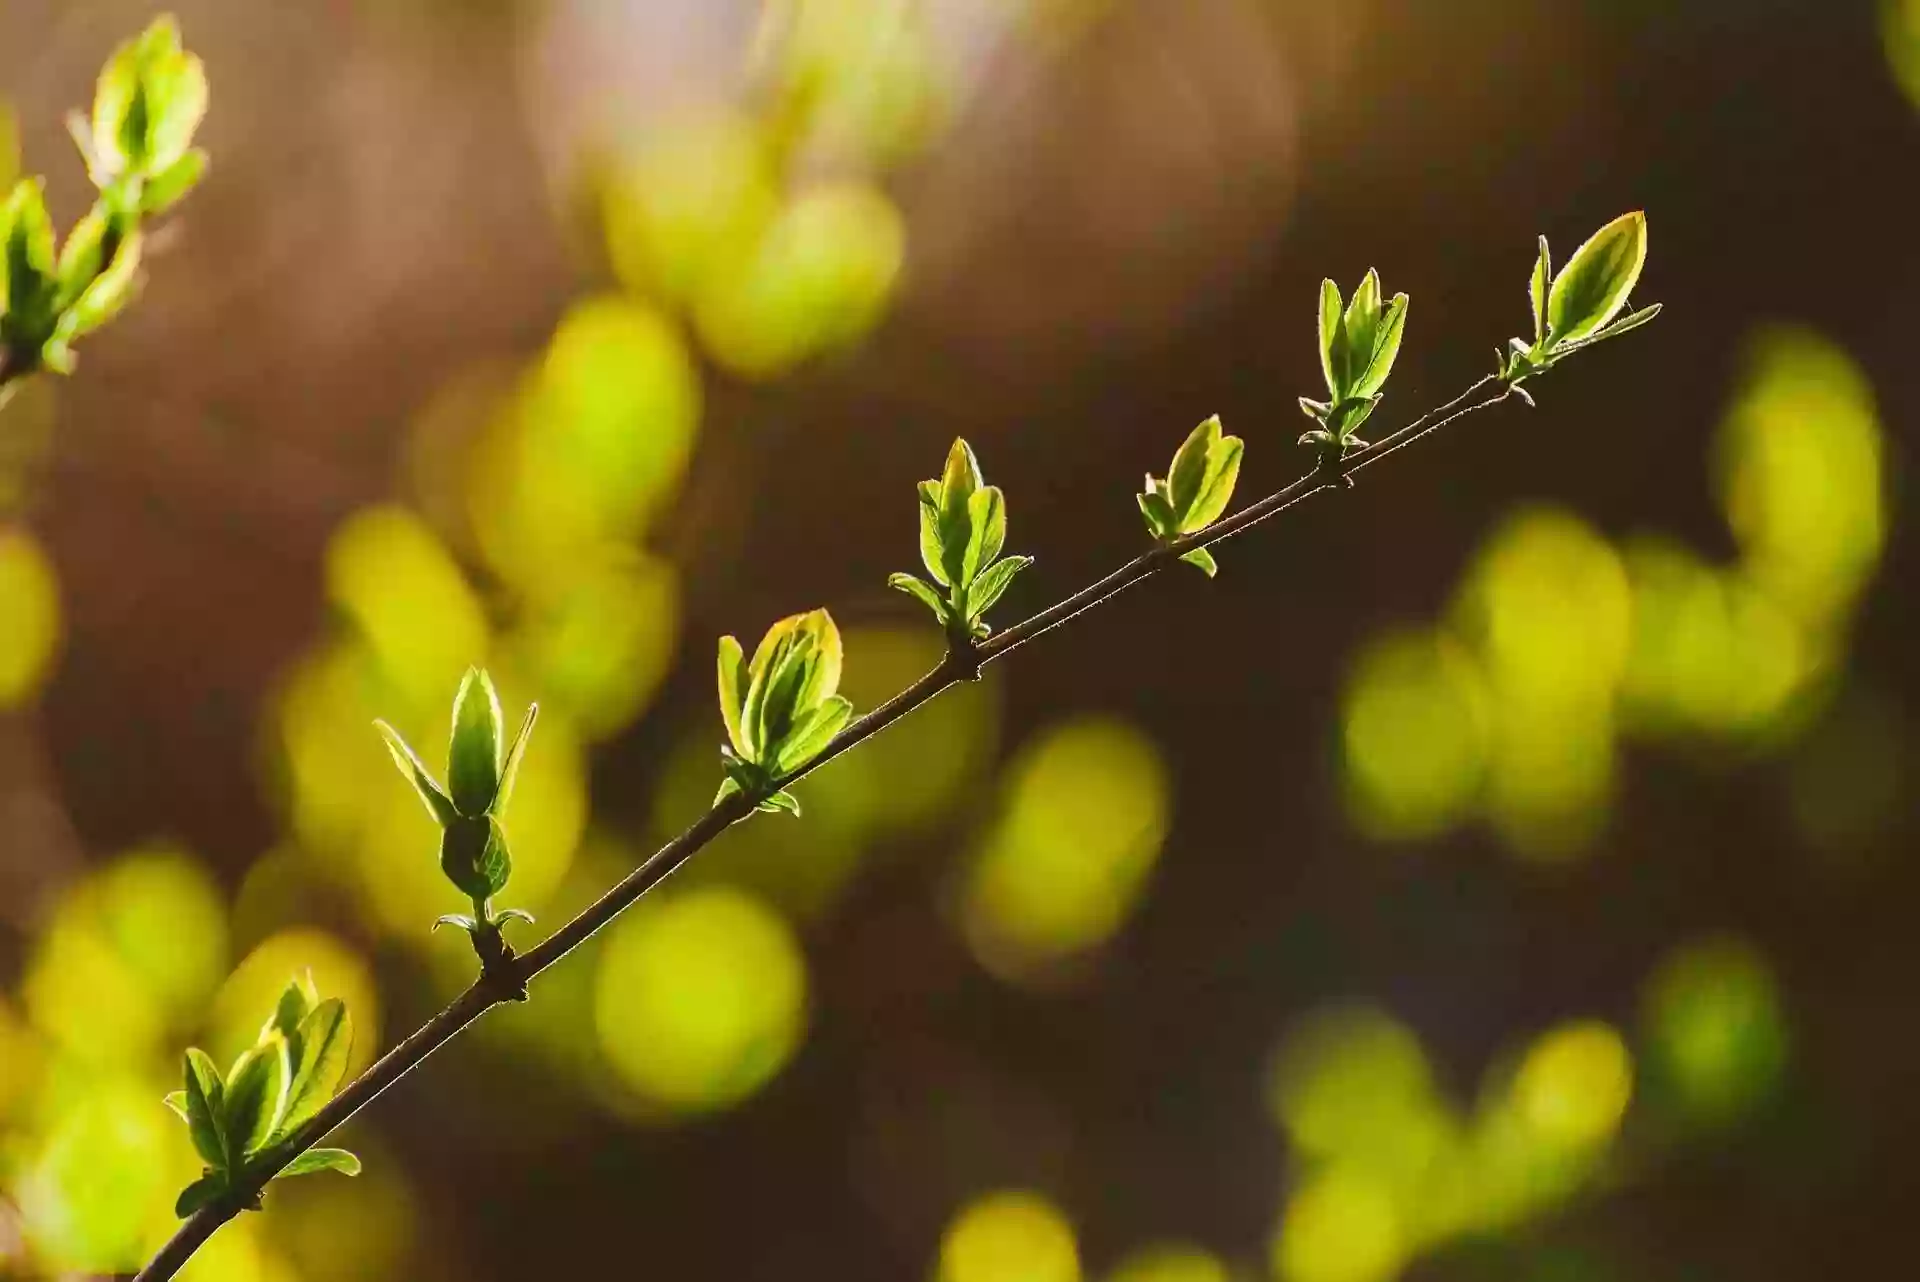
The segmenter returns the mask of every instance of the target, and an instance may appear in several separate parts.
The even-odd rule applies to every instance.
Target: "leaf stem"
[[[266,1162],[257,1162],[231,1194],[194,1212],[137,1276],[134,1282],[162,1282],[175,1274],[219,1226],[253,1201],[269,1179],[300,1154],[312,1148],[496,1004],[522,998],[526,983],[591,937],[729,827],[753,813],[753,798],[736,792],[722,800],[538,946],[483,973],[473,985],[349,1084]],[[1066,623],[1174,563],[1184,553],[1225,541],[1324,490],[1345,487],[1355,472],[1468,415],[1501,403],[1514,393],[1496,376],[1487,376],[1459,396],[1377,442],[1338,461],[1321,463],[1288,485],[1208,527],[1151,548],[1084,589],[963,652],[951,651],[942,663],[890,699],[852,722],[809,763],[774,780],[772,788],[783,789],[924,705],[953,684],[977,677],[979,667]],[[0,350],[0,376],[9,368]],[[1484,396],[1490,384],[1499,384],[1498,393]]]

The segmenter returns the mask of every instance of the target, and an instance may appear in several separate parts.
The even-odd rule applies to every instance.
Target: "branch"
[[[267,1182],[297,1156],[313,1147],[497,1003],[519,999],[527,983],[596,933],[729,827],[753,812],[753,798],[739,792],[728,796],[537,947],[486,971],[471,987],[347,1086],[269,1160],[252,1166],[245,1186],[189,1215],[175,1235],[135,1278],[135,1282],[162,1282],[175,1274],[220,1225],[254,1203]],[[1156,574],[1187,552],[1221,543],[1322,491],[1350,486],[1354,473],[1459,419],[1507,400],[1514,390],[1497,376],[1488,376],[1454,399],[1371,445],[1337,458],[1326,457],[1293,483],[1206,528],[1150,549],[1086,588],[967,651],[953,650],[941,664],[901,692],[850,724],[807,764],[778,779],[774,786],[782,789],[851,749],[961,681],[976,679],[980,668]]]

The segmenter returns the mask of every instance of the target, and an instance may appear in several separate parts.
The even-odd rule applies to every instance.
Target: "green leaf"
[[[842,696],[835,695],[826,700],[804,716],[795,726],[785,742],[780,747],[774,766],[777,773],[784,774],[799,768],[815,758],[850,720],[853,710],[851,702]]]
[[[716,807],[731,797],[742,793],[747,790],[738,780],[731,775],[724,777],[711,804]]]
[[[209,162],[208,153],[198,148],[189,150],[170,166],[151,177],[143,187],[141,195],[141,210],[147,215],[156,216],[164,213],[180,202],[196,188],[205,175]]]
[[[1197,567],[1209,578],[1214,577],[1217,571],[1217,564],[1208,550],[1204,548],[1196,548],[1180,556],[1179,560]]]
[[[208,1165],[219,1171],[232,1165],[224,1125],[224,1083],[212,1059],[197,1048],[191,1048],[185,1053],[183,1074],[186,1112],[191,1138],[196,1151]]]
[[[29,177],[16,184],[0,217],[0,226],[5,226],[6,234],[0,277],[5,278],[4,311],[13,328],[23,326],[51,328],[45,313],[55,262],[55,239],[52,223],[45,205],[43,180]]]
[[[99,275],[104,266],[110,221],[98,206],[76,223],[59,251],[56,271],[58,286],[55,305],[63,310],[71,305]]]
[[[472,818],[486,815],[499,788],[502,747],[502,714],[497,692],[487,672],[470,666],[463,677],[455,699],[452,740],[449,758],[449,790],[458,811]]]
[[[1538,254],[1530,283],[1530,296],[1534,330],[1534,344],[1538,346],[1545,341],[1546,305],[1547,293],[1552,276],[1551,255],[1547,239],[1543,234],[1538,241]]]
[[[917,488],[919,503],[919,540],[923,563],[934,581],[942,586],[949,586],[951,582],[945,568],[944,548],[940,531],[940,517],[942,505],[941,486],[938,480],[919,481]]]
[[[1304,397],[1299,397],[1297,402],[1304,415],[1317,422],[1324,424],[1331,414],[1334,407],[1333,402],[1320,402]]]
[[[1147,489],[1135,496],[1150,533],[1157,539],[1170,537],[1174,532],[1174,515],[1163,490],[1159,488],[1154,478],[1150,474],[1147,478]]]
[[[144,238],[135,230],[121,242],[111,263],[83,291],[62,316],[57,331],[63,341],[72,342],[99,329],[125,310],[138,293]]]
[[[261,1030],[261,1039],[276,1031],[289,1040],[291,1057],[297,1061],[299,1054],[297,1038],[301,1023],[320,1002],[309,973],[291,980],[280,996],[273,1013]]]
[[[1577,250],[1553,282],[1548,301],[1548,336],[1555,346],[1576,342],[1606,325],[1622,309],[1644,266],[1647,247],[1646,221],[1643,212],[1635,211],[1617,218],[1598,231]]]
[[[440,861],[443,873],[466,897],[481,902],[503,887],[510,872],[510,860],[507,856],[503,839],[497,838],[498,822],[490,817],[461,817],[443,831]]]
[[[538,703],[529,704],[521,726],[507,752],[501,771],[500,782],[492,804],[488,807],[488,814],[496,816],[503,813],[510,799],[521,759],[538,716]]]
[[[96,182],[116,177],[127,168],[131,158],[127,145],[130,133],[135,144],[143,147],[146,129],[144,102],[137,102],[142,96],[138,47],[140,42],[137,38],[120,45],[108,59],[97,80],[91,116],[91,134],[87,151],[90,168],[97,167]],[[130,122],[138,127],[129,131]]]
[[[741,715],[743,735],[752,751],[741,753],[743,759],[763,764],[789,725],[795,710],[794,702],[805,679],[806,652],[815,642],[806,627],[807,615],[797,614],[778,620],[764,635],[747,667],[748,682]]]
[[[453,823],[460,816],[452,800],[433,777],[418,756],[395,729],[382,719],[373,723],[382,734],[394,763],[413,786],[434,819],[443,828]]]
[[[474,932],[478,927],[478,922],[472,917],[465,914],[454,913],[440,915],[429,929],[436,932],[441,926],[453,926],[470,933]]]
[[[252,1156],[276,1134],[286,1107],[289,1081],[288,1050],[286,1040],[275,1033],[240,1055],[226,1077],[221,1123],[230,1151],[237,1157]]]
[[[1662,304],[1653,304],[1619,317],[1611,323],[1582,341],[1581,347],[1606,339],[1614,337],[1637,328],[1656,318],[1662,310]]]
[[[277,1173],[276,1178],[293,1177],[325,1171],[335,1171],[348,1176],[358,1176],[363,1168],[360,1159],[350,1151],[336,1148],[314,1148],[305,1151],[296,1157]]]
[[[992,564],[999,555],[1005,540],[1007,520],[1003,492],[996,486],[983,486],[971,496],[968,506],[969,531],[963,559],[961,584],[970,585],[981,569]]]
[[[1176,525],[1183,524],[1187,514],[1200,495],[1206,480],[1209,453],[1222,434],[1219,416],[1214,415],[1201,422],[1184,441],[1173,458],[1167,481],[1168,498]]]
[[[979,621],[1004,593],[1014,577],[1033,563],[1033,557],[1017,555],[1008,557],[995,563],[979,576],[969,590],[967,605],[968,621]]]
[[[163,1103],[184,1122],[192,1123],[187,1104],[187,1093],[183,1090],[170,1092],[163,1097]]]
[[[939,516],[939,532],[943,561],[948,581],[963,587],[970,581],[964,570],[966,554],[971,532],[969,505],[975,492],[982,487],[983,479],[977,459],[967,441],[957,438],[950,449],[941,482],[941,506]]]
[[[165,172],[186,156],[194,136],[205,115],[209,99],[208,83],[201,59],[180,50],[177,31],[173,35],[172,47],[152,55],[143,69],[144,85],[151,112],[145,167],[149,172]]]
[[[1225,436],[1214,442],[1209,451],[1201,489],[1195,501],[1181,523],[1180,532],[1189,533],[1205,528],[1219,518],[1231,500],[1236,485],[1244,450],[1244,443],[1239,437]]]
[[[742,713],[747,676],[747,666],[743,649],[737,638],[730,635],[720,638],[718,649],[718,698],[728,740],[736,752],[749,759],[753,756],[753,745],[745,736]]]
[[[535,918],[533,914],[525,910],[514,908],[506,908],[496,912],[493,919],[493,923],[496,928],[510,921],[519,921],[529,925],[535,924]]]
[[[1346,398],[1358,397],[1357,385],[1366,370],[1375,347],[1381,312],[1381,288],[1377,271],[1370,268],[1349,302],[1342,324],[1342,367]]]
[[[769,813],[786,813],[798,818],[802,813],[799,801],[789,793],[784,791],[776,791],[759,803],[756,809]]]
[[[923,580],[915,576],[903,573],[894,573],[889,576],[887,582],[890,587],[908,594],[925,604],[943,628],[947,622],[948,607],[945,599]]]
[[[1353,391],[1355,397],[1375,396],[1387,381],[1400,348],[1409,302],[1408,295],[1401,293],[1394,297],[1374,332],[1371,351],[1364,358],[1364,367],[1358,374]]]
[[[1344,393],[1343,357],[1340,350],[1343,302],[1339,288],[1332,279],[1323,279],[1319,298],[1318,331],[1322,369],[1331,397],[1335,400],[1341,399]]]
[[[352,1040],[352,1020],[341,998],[329,998],[311,1009],[299,1025],[298,1036],[291,1041],[299,1047],[299,1058],[293,1064],[287,1102],[276,1135],[290,1134],[316,1114],[337,1093],[347,1069]]]
[[[793,715],[797,717],[811,711],[836,694],[843,670],[843,644],[841,635],[829,612],[822,607],[803,616],[803,627],[814,642],[807,653],[805,678],[798,692]]]
[[[217,1199],[225,1191],[226,1181],[219,1172],[210,1172],[197,1179],[187,1186],[177,1198],[174,1209],[177,1218],[186,1219],[198,1210]]]

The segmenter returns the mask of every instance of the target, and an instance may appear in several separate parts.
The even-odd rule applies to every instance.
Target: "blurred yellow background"
[[[1220,580],[1167,575],[988,671],[800,785],[805,818],[749,821],[347,1128],[367,1173],[290,1180],[218,1235],[185,1276],[215,1282],[653,1275],[1011,1282],[1802,1279],[1904,1260],[1913,1092],[1915,611],[1899,479],[1915,396],[1905,164],[1920,143],[1920,5],[1232,0],[356,0],[269,6],[186,0],[175,7],[213,82],[207,183],[153,244],[145,296],[64,381],[35,380],[0,410],[0,1279],[128,1272],[164,1239],[199,1159],[162,1101],[189,1043],[231,1058],[301,970],[353,1011],[357,1070],[471,981],[433,829],[371,729],[383,717],[437,764],[459,674],[485,663],[509,708],[543,709],[509,814],[522,945],[577,911],[708,806],[720,777],[711,640],[824,602],[846,632],[845,693],[864,711],[939,662],[941,638],[883,579],[915,564],[913,487],[964,433],[1009,497],[1012,550],[1039,556],[998,611],[1007,622],[1070,593],[1141,546],[1130,492],[1208,412],[1249,441],[1243,500],[1304,470],[1292,400],[1313,389],[1312,290],[1375,265],[1414,295],[1407,345],[1382,415],[1404,423],[1485,372],[1485,350],[1521,330],[1535,233],[1564,253],[1622,208],[1649,210],[1656,325],[1531,384],[1542,404],[1474,422],[1222,550]],[[106,52],[152,16],[127,0],[10,0],[0,15],[0,179],[41,171],[64,218],[85,198],[61,125]]]

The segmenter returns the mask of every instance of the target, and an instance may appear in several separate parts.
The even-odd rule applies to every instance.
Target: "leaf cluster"
[[[234,1196],[273,1158],[275,1149],[291,1139],[336,1095],[345,1077],[352,1043],[352,1018],[339,998],[320,999],[309,974],[290,982],[252,1047],[242,1052],[223,1075],[205,1051],[190,1047],[184,1057],[184,1089],[170,1093],[165,1102],[187,1124],[195,1150],[205,1164],[204,1173],[180,1193],[174,1210],[182,1218],[219,1199]],[[337,1148],[309,1148],[277,1172],[275,1178],[329,1170],[358,1175],[361,1163],[353,1153]]]
[[[485,670],[469,667],[455,695],[446,787],[442,786],[395,728],[384,721],[376,721],[396,766],[411,784],[442,831],[440,861],[443,874],[473,902],[474,915],[447,914],[435,922],[464,928],[477,939],[491,938],[505,920],[533,921],[531,915],[520,909],[493,910],[490,900],[507,885],[512,867],[507,837],[500,818],[510,798],[517,771],[538,714],[538,704],[531,704],[510,747],[504,743],[502,711],[494,684]]]
[[[1220,518],[1231,500],[1238,476],[1245,443],[1240,438],[1223,435],[1220,419],[1214,414],[1194,428],[1174,456],[1165,480],[1147,474],[1144,491],[1136,497],[1150,533],[1163,544],[1204,529]],[[1213,577],[1218,564],[1206,548],[1193,548],[1179,558]]]
[[[891,574],[887,584],[926,604],[943,628],[951,645],[963,652],[992,631],[984,617],[1007,589],[1015,576],[1034,562],[1030,556],[1001,556],[1007,528],[1006,500],[999,487],[986,485],[975,453],[964,439],[954,440],[941,477],[919,482],[919,542],[922,560],[932,583],[907,573]]]
[[[67,123],[100,195],[92,208],[60,241],[48,210],[42,177],[20,178],[0,203],[0,341],[6,355],[0,365],[19,373],[43,367],[64,374],[74,368],[73,344],[116,317],[137,295],[143,249],[142,221],[170,210],[202,179],[207,165],[207,154],[191,145],[208,106],[208,86],[201,60],[183,49],[176,21],[164,16],[114,52],[99,77],[91,113],[73,113]]]
[[[726,773],[715,804],[739,792],[748,795],[759,811],[801,813],[797,800],[776,786],[778,779],[814,760],[853,715],[851,702],[837,693],[844,654],[839,629],[824,608],[781,619],[766,632],[749,661],[737,637],[722,636],[718,649],[718,695],[728,740],[721,750]]]
[[[1321,365],[1330,398],[1324,402],[1301,397],[1299,403],[1304,413],[1319,426],[1302,436],[1301,441],[1342,453],[1367,444],[1353,435],[1378,405],[1400,348],[1409,304],[1408,294],[1398,294],[1383,305],[1379,273],[1370,268],[1349,301],[1343,301],[1340,289],[1332,279],[1323,280],[1319,299],[1318,332]]]
[[[1539,237],[1537,260],[1528,285],[1533,324],[1533,342],[1517,337],[1509,340],[1508,350],[1497,355],[1499,376],[1518,391],[1523,381],[1547,370],[1568,355],[1645,324],[1660,313],[1659,303],[1629,312],[1628,298],[1644,267],[1647,250],[1647,226],[1643,211],[1633,211],[1612,220],[1583,243],[1557,275],[1553,274],[1551,254],[1546,236]]]

